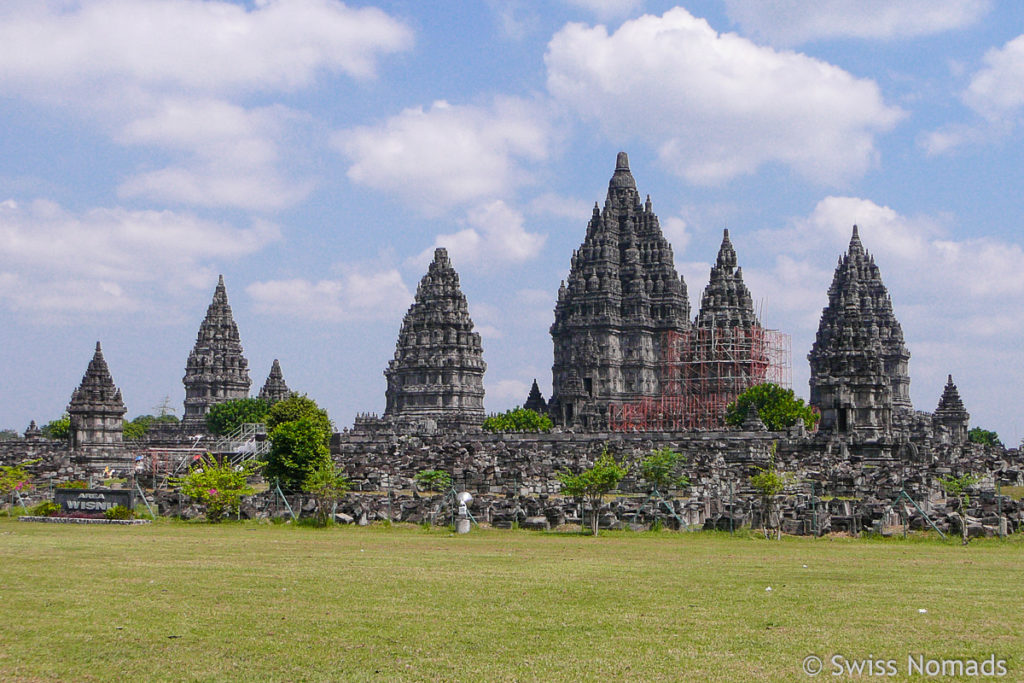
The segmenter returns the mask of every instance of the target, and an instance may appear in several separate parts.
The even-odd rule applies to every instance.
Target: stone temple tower
[[[186,395],[184,405],[183,426],[187,433],[205,430],[205,416],[211,406],[231,400],[248,397],[251,382],[238,331],[227,297],[223,276],[221,274],[205,318],[199,328],[196,343],[187,360],[185,375],[183,379]]]
[[[549,411],[556,423],[598,428],[604,425],[608,402],[658,395],[660,389],[661,345],[666,332],[682,332],[689,329],[690,310],[685,283],[675,270],[671,245],[664,237],[649,196],[642,203],[625,152],[619,152],[603,209],[595,205],[583,244],[572,255],[570,273],[559,289],[554,322],[550,329],[554,345],[553,390]]]
[[[444,248],[438,248],[426,274],[418,285],[414,301],[404,317],[396,345],[395,355],[384,372],[387,382],[385,417],[399,422],[426,423],[430,421],[454,427],[479,426],[484,417],[483,399],[484,395],[483,379],[486,366],[482,356],[481,337],[474,330],[466,299],[460,288],[459,278]]]
[[[703,292],[700,309],[696,322],[697,329],[727,329],[761,327],[755,314],[751,295],[743,280],[742,268],[738,267],[737,255],[730,239],[729,232],[726,228],[716,262],[711,270],[709,283]]]
[[[967,443],[970,417],[966,409],[951,375],[949,375],[937,408],[933,414],[933,426],[936,432],[944,432],[950,443],[956,445]]]
[[[910,355],[905,345],[902,330],[894,314],[892,303],[873,258],[865,251],[855,225],[848,252],[840,258],[828,294],[828,304],[823,310],[816,338],[808,358],[810,362],[810,404],[821,411],[820,431],[825,432],[852,433],[860,437],[875,438],[890,435],[893,425],[911,413],[908,364]]]
[[[100,343],[97,342],[93,358],[90,362],[80,385],[74,391],[67,409],[70,417],[70,431],[72,448],[78,448],[82,446],[120,444],[123,437],[123,419],[126,412],[120,390],[115,386],[102,352]]]
[[[258,395],[259,398],[272,405],[289,397],[292,393],[285,382],[281,368],[278,359],[274,359],[272,365],[269,375]]]

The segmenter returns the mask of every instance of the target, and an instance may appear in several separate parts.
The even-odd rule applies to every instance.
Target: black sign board
[[[102,515],[107,510],[122,504],[130,510],[134,509],[133,491],[129,490],[92,489],[70,488],[57,488],[55,492],[55,501],[61,508],[61,513],[80,513]]]

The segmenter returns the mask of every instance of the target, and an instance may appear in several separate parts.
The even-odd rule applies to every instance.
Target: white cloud
[[[528,396],[531,385],[521,380],[507,379],[491,382],[485,376],[485,393],[489,403],[506,404],[509,402],[521,406]]]
[[[928,35],[965,28],[978,22],[991,8],[990,0],[879,0],[817,0],[811,3],[800,0],[773,0],[769,2],[751,2],[747,0],[725,0],[727,14],[746,34],[778,46],[791,46],[822,39],[849,38],[890,40]]]
[[[548,192],[535,197],[529,202],[527,209],[533,214],[545,214],[577,221],[586,222],[592,214],[592,204],[586,200],[562,196]]]
[[[403,281],[399,272],[393,268],[372,272],[352,268],[339,279],[313,281],[304,279],[272,280],[252,283],[245,290],[254,302],[257,311],[266,314],[317,320],[364,320],[400,317],[414,298]]]
[[[676,257],[682,256],[685,252],[691,237],[688,224],[683,218],[675,216],[670,216],[660,222],[664,236],[668,239],[673,249],[673,255]]]
[[[541,161],[547,158],[550,133],[544,112],[534,104],[515,98],[496,98],[491,106],[457,105],[438,100],[429,108],[410,108],[378,125],[359,127],[338,132],[333,139],[333,145],[352,161],[347,176],[354,182],[397,195],[427,211],[434,211],[487,198],[504,196],[530,178],[522,166],[522,161]]]
[[[565,0],[568,4],[592,12],[601,22],[628,16],[641,9],[644,5],[644,0]]]
[[[764,164],[780,163],[819,183],[834,184],[861,175],[877,161],[876,134],[890,130],[904,115],[900,109],[885,104],[875,81],[856,78],[838,67],[802,54],[762,47],[734,34],[718,34],[704,21],[677,7],[660,17],[646,16],[625,23],[610,36],[604,26],[567,25],[552,38],[545,57],[549,92],[583,118],[596,121],[613,141],[623,143],[637,139],[656,147],[664,164],[693,183],[715,183],[754,172]]]
[[[411,263],[419,267],[428,264],[436,247],[446,248],[457,268],[465,266],[480,268],[512,263],[521,263],[538,256],[546,241],[546,235],[528,232],[525,228],[523,215],[501,200],[496,200],[470,208],[463,222],[468,227],[455,233],[439,235],[432,246],[411,259]]]
[[[40,200],[24,206],[10,200],[0,204],[0,257],[6,265],[0,269],[0,298],[13,310],[41,309],[59,313],[139,309],[153,286],[207,287],[215,277],[215,261],[235,259],[258,251],[281,237],[277,227],[259,220],[246,230],[172,211],[131,211],[121,208],[96,208],[77,214],[64,209],[55,203]]]
[[[19,3],[0,14],[0,82],[16,89],[59,98],[87,93],[98,85],[133,84],[146,89],[220,93],[226,91],[259,92],[293,90],[310,85],[320,72],[344,73],[357,78],[373,77],[380,56],[410,48],[414,39],[410,28],[376,8],[352,8],[333,0],[258,0],[252,8],[225,1],[173,0],[96,0],[84,3]]]

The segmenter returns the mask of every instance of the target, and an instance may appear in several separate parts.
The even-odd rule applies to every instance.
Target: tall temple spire
[[[437,248],[428,270],[418,285],[414,301],[404,317],[396,346],[395,356],[384,373],[387,379],[385,416],[400,420],[445,420],[465,426],[478,426],[484,419],[483,399],[484,395],[483,378],[487,364],[483,361],[480,335],[474,331],[466,299],[460,288],[459,278],[444,248]]]
[[[120,391],[115,385],[102,352],[101,343],[97,341],[94,354],[79,386],[74,390],[67,410],[70,417],[70,430],[72,446],[76,448],[84,445],[121,443],[123,435],[123,417],[126,411]]]
[[[685,283],[675,269],[671,244],[665,239],[649,199],[641,202],[625,151],[618,153],[603,210],[595,205],[582,245],[572,256],[569,273],[559,290],[551,333],[554,346],[553,393],[549,408],[553,418],[561,424],[579,423],[599,427],[609,401],[656,395],[661,381],[659,350],[664,334],[688,330],[690,310]],[[580,405],[578,387],[581,382],[585,405]]]
[[[856,431],[864,435],[882,435],[891,429],[894,419],[911,411],[908,364],[910,355],[905,345],[902,330],[893,312],[892,303],[873,258],[863,247],[858,230],[854,227],[848,252],[840,258],[828,294],[828,304],[823,310],[815,342],[808,357],[811,366],[810,403],[822,411],[821,430]]]
[[[535,411],[542,414],[546,413],[547,403],[541,393],[536,379],[534,379],[526,401],[523,406],[526,409]]]
[[[698,328],[750,328],[761,326],[755,314],[751,295],[743,280],[742,269],[737,267],[737,255],[731,242],[728,229],[726,228],[715,265],[711,269],[709,283],[704,291],[696,324]]]
[[[272,405],[289,397],[292,393],[285,382],[281,368],[278,359],[274,359],[268,376],[258,395],[259,398]]]
[[[205,430],[205,415],[213,405],[248,396],[251,382],[238,331],[228,300],[223,275],[221,275],[205,317],[199,328],[195,345],[188,358],[183,382],[186,394],[183,424],[187,431]]]
[[[933,424],[936,428],[940,428],[947,433],[951,443],[960,444],[965,443],[968,439],[968,433],[970,417],[959,394],[958,388],[953,381],[952,375],[950,374],[933,416]]]

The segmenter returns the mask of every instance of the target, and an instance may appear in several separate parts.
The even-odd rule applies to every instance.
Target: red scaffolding
[[[791,342],[790,335],[756,326],[748,328],[700,328],[682,333],[666,332],[660,340],[660,395],[632,401],[612,402],[608,410],[609,427],[614,431],[679,431],[720,428],[723,424],[726,408],[741,392],[754,385],[770,382],[789,388],[792,383]]]

